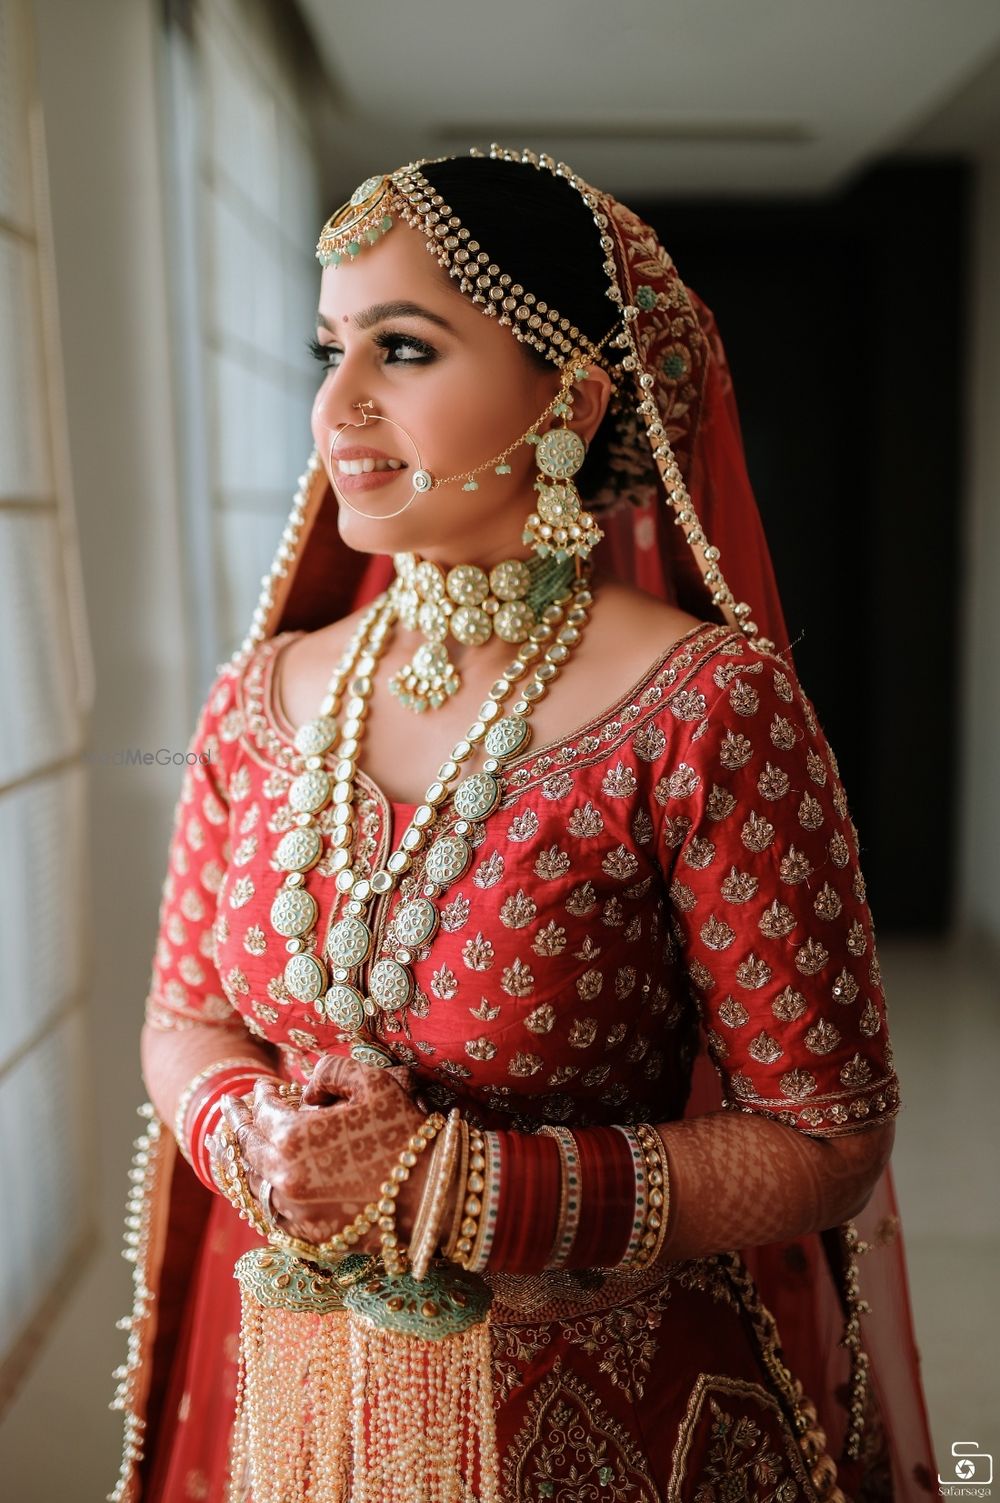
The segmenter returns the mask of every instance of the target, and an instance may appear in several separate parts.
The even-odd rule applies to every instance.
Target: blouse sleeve
[[[186,752],[183,780],[175,809],[165,877],[162,885],[157,938],[146,1005],[146,1021],[158,1028],[175,1029],[210,1023],[239,1036],[248,1034],[244,1022],[224,994],[216,964],[216,931],[218,898],[230,857],[228,772],[234,724],[235,673],[228,664],[219,673],[208,694]]]
[[[874,932],[858,857],[859,843],[835,760],[810,702],[787,663],[739,641],[713,657],[670,707],[674,716],[668,763],[653,790],[660,826],[658,839],[669,887],[672,929],[729,1107],[767,1115],[810,1134],[832,1137],[895,1116],[899,1101]]]

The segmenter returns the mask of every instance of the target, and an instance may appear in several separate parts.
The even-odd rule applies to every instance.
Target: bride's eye
[[[324,344],[313,338],[308,343],[308,348],[315,359],[326,369],[337,369],[343,356],[343,352],[339,347],[329,344]]]
[[[425,342],[413,336],[384,332],[377,337],[376,342],[387,354],[387,363],[408,364],[428,363],[436,357],[436,351]]]
[[[376,337],[375,344],[380,350],[385,351],[385,364],[413,365],[430,363],[437,358],[437,351],[424,341],[414,336],[388,332],[383,332]],[[322,343],[314,337],[308,343],[311,354],[325,370],[336,370],[342,362],[344,353],[339,346],[329,343]]]

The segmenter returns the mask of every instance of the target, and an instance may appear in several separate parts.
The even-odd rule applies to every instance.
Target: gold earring
[[[575,556],[585,558],[604,535],[593,515],[586,511],[572,478],[582,467],[587,453],[585,441],[567,424],[572,408],[569,379],[565,381],[561,400],[553,407],[553,414],[563,417],[563,425],[549,430],[542,436],[528,435],[536,448],[536,463],[539,473],[534,485],[538,495],[537,510],[528,517],[521,540],[531,546],[539,559],[553,555],[558,563]],[[576,371],[576,377],[587,374]]]

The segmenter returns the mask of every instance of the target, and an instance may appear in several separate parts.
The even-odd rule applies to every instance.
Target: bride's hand
[[[345,1056],[329,1055],[319,1060],[301,1096],[301,1106],[281,1094],[274,1080],[258,1081],[251,1110],[244,1102],[227,1100],[223,1113],[237,1140],[253,1194],[260,1200],[263,1182],[271,1183],[270,1208],[282,1229],[313,1243],[323,1242],[380,1197],[380,1187],[405,1144],[428,1115],[412,1100],[413,1074],[407,1065],[386,1069],[362,1065]],[[422,1153],[397,1199],[397,1229],[405,1241],[426,1172],[429,1152]],[[377,1228],[356,1244],[360,1250],[378,1250]]]

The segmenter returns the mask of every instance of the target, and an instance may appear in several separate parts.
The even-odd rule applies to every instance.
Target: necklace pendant
[[[329,774],[320,770],[313,770],[304,773],[295,778],[289,788],[288,797],[289,804],[294,811],[315,814],[325,807],[330,798],[333,784]]]
[[[312,895],[302,888],[292,888],[282,887],[274,899],[270,912],[270,919],[273,927],[278,933],[287,938],[301,937],[315,925],[318,914],[318,905]]]
[[[514,756],[526,746],[531,736],[531,726],[520,716],[506,716],[492,723],[487,732],[485,738],[485,749],[490,756],[500,759],[504,759]]]
[[[451,834],[439,837],[429,849],[425,864],[425,879],[436,887],[445,887],[457,880],[465,873],[472,860],[472,847],[462,836]]]
[[[365,1042],[360,1042],[352,1045],[350,1050],[351,1056],[355,1061],[367,1065],[382,1068],[388,1068],[398,1063],[394,1056],[387,1050],[376,1044]]]
[[[326,1021],[350,1034],[356,1034],[364,1025],[366,1016],[363,999],[360,992],[354,987],[345,983],[334,983],[323,996],[314,1003],[317,1014]]]
[[[406,966],[393,959],[382,959],[372,966],[369,979],[369,988],[372,1001],[385,1012],[401,1011],[410,1005],[414,988],[413,976]]]
[[[326,948],[327,954],[336,967],[354,968],[363,964],[370,954],[372,943],[372,931],[360,918],[349,917],[339,920],[329,931]]]
[[[284,982],[287,990],[297,1000],[306,1004],[314,1003],[326,989],[328,984],[326,969],[322,962],[311,954],[299,953],[290,958],[286,964],[284,972]]]
[[[501,787],[499,781],[488,772],[476,772],[466,777],[456,788],[453,800],[455,812],[459,814],[463,820],[474,820],[486,818],[497,808],[501,800]]]
[[[439,641],[419,645],[410,662],[392,676],[389,682],[390,691],[408,708],[418,714],[443,704],[462,686],[459,674],[450,659],[445,645]]]
[[[394,917],[394,924],[396,935],[401,944],[413,948],[417,948],[429,942],[437,930],[440,921],[437,911],[432,903],[423,898],[416,898],[401,906]]]
[[[295,734],[294,743],[300,754],[306,757],[323,755],[334,743],[338,733],[337,721],[328,716],[321,716],[300,726]]]
[[[275,861],[283,870],[304,872],[313,866],[321,858],[323,845],[321,833],[315,824],[290,830],[281,838],[275,853]]]

